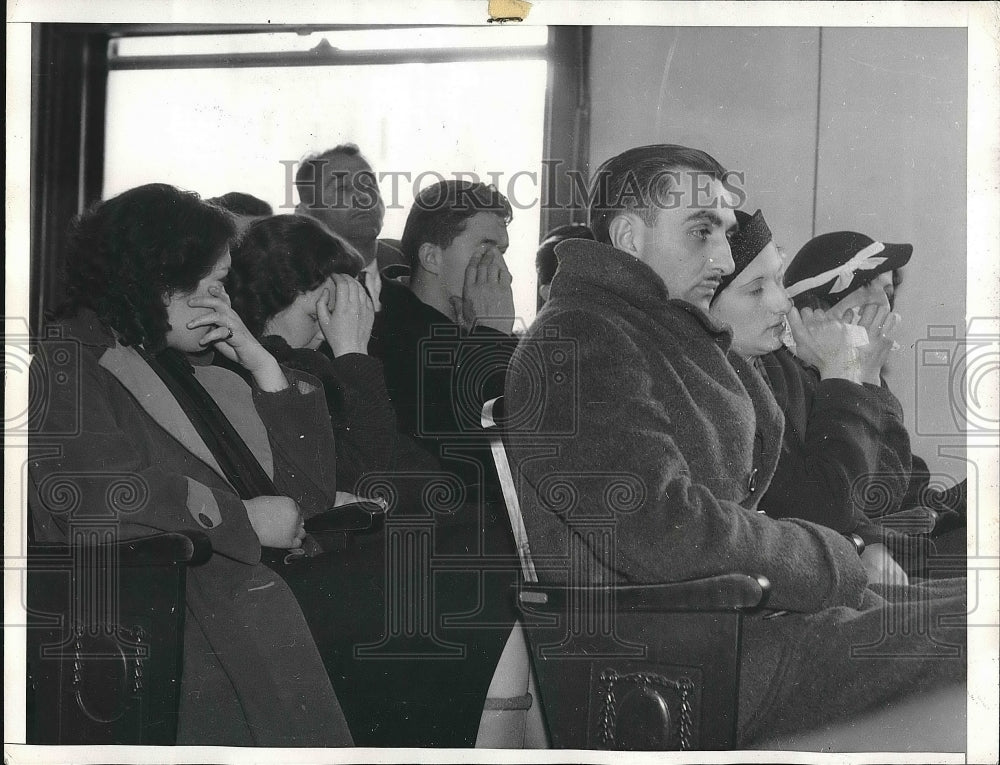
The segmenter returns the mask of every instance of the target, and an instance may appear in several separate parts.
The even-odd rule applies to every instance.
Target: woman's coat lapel
[[[147,414],[192,454],[206,464],[223,479],[227,480],[222,469],[184,411],[156,373],[133,348],[120,345],[111,346],[101,357],[98,363],[117,379],[132,395]]]

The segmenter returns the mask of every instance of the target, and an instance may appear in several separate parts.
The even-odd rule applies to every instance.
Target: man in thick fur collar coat
[[[562,572],[539,568],[542,582],[637,583],[673,582],[732,572],[766,576],[772,585],[768,612],[746,616],[743,627],[737,743],[744,748],[775,736],[805,731],[938,687],[960,689],[966,678],[965,578],[891,587],[869,582],[854,541],[833,530],[806,521],[771,519],[756,508],[773,475],[782,439],[783,417],[760,373],[730,350],[731,332],[708,316],[708,304],[721,279],[734,268],[727,237],[737,226],[733,209],[739,201],[722,167],[704,152],[667,144],[631,149],[605,163],[597,173],[589,218],[597,241],[569,240],[557,246],[559,266],[546,304],[513,357],[505,391],[510,443],[532,554],[543,559],[567,561]],[[964,708],[907,732],[917,750],[935,749],[949,728],[964,732]],[[613,543],[597,546],[591,533],[596,508],[614,514]]]

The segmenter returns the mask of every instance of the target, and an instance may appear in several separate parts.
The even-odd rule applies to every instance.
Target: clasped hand
[[[261,546],[285,549],[300,548],[305,537],[304,521],[298,504],[291,498],[284,496],[269,496],[265,495],[244,501],[249,521],[257,535]]]
[[[828,310],[804,308],[800,311],[794,307],[787,316],[795,344],[794,353],[805,362],[817,368],[822,379],[840,378],[859,383],[879,384],[881,371],[894,345],[893,337],[900,323],[900,315],[890,312],[887,298],[881,301],[858,306],[842,301]],[[866,332],[868,341],[865,345],[854,342],[855,331],[845,317],[846,311],[856,309],[861,311],[856,325]]]

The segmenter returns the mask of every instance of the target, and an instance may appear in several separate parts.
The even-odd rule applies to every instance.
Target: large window
[[[345,142],[357,143],[375,168],[388,207],[382,236],[399,238],[414,193],[440,179],[474,174],[510,196],[515,209],[508,260],[514,277],[515,307],[527,322],[535,315],[534,254],[538,240],[547,59],[546,27],[453,27],[150,37],[121,37],[110,42],[104,181],[105,198],[142,183],[162,180],[212,197],[229,191],[245,191],[266,200],[279,212],[290,212],[298,200],[291,184],[295,164],[307,154]]]

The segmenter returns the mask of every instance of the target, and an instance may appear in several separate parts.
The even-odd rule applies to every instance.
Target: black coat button
[[[203,513],[199,513],[198,518],[199,522],[206,528],[213,528],[215,524],[208,516]]]

